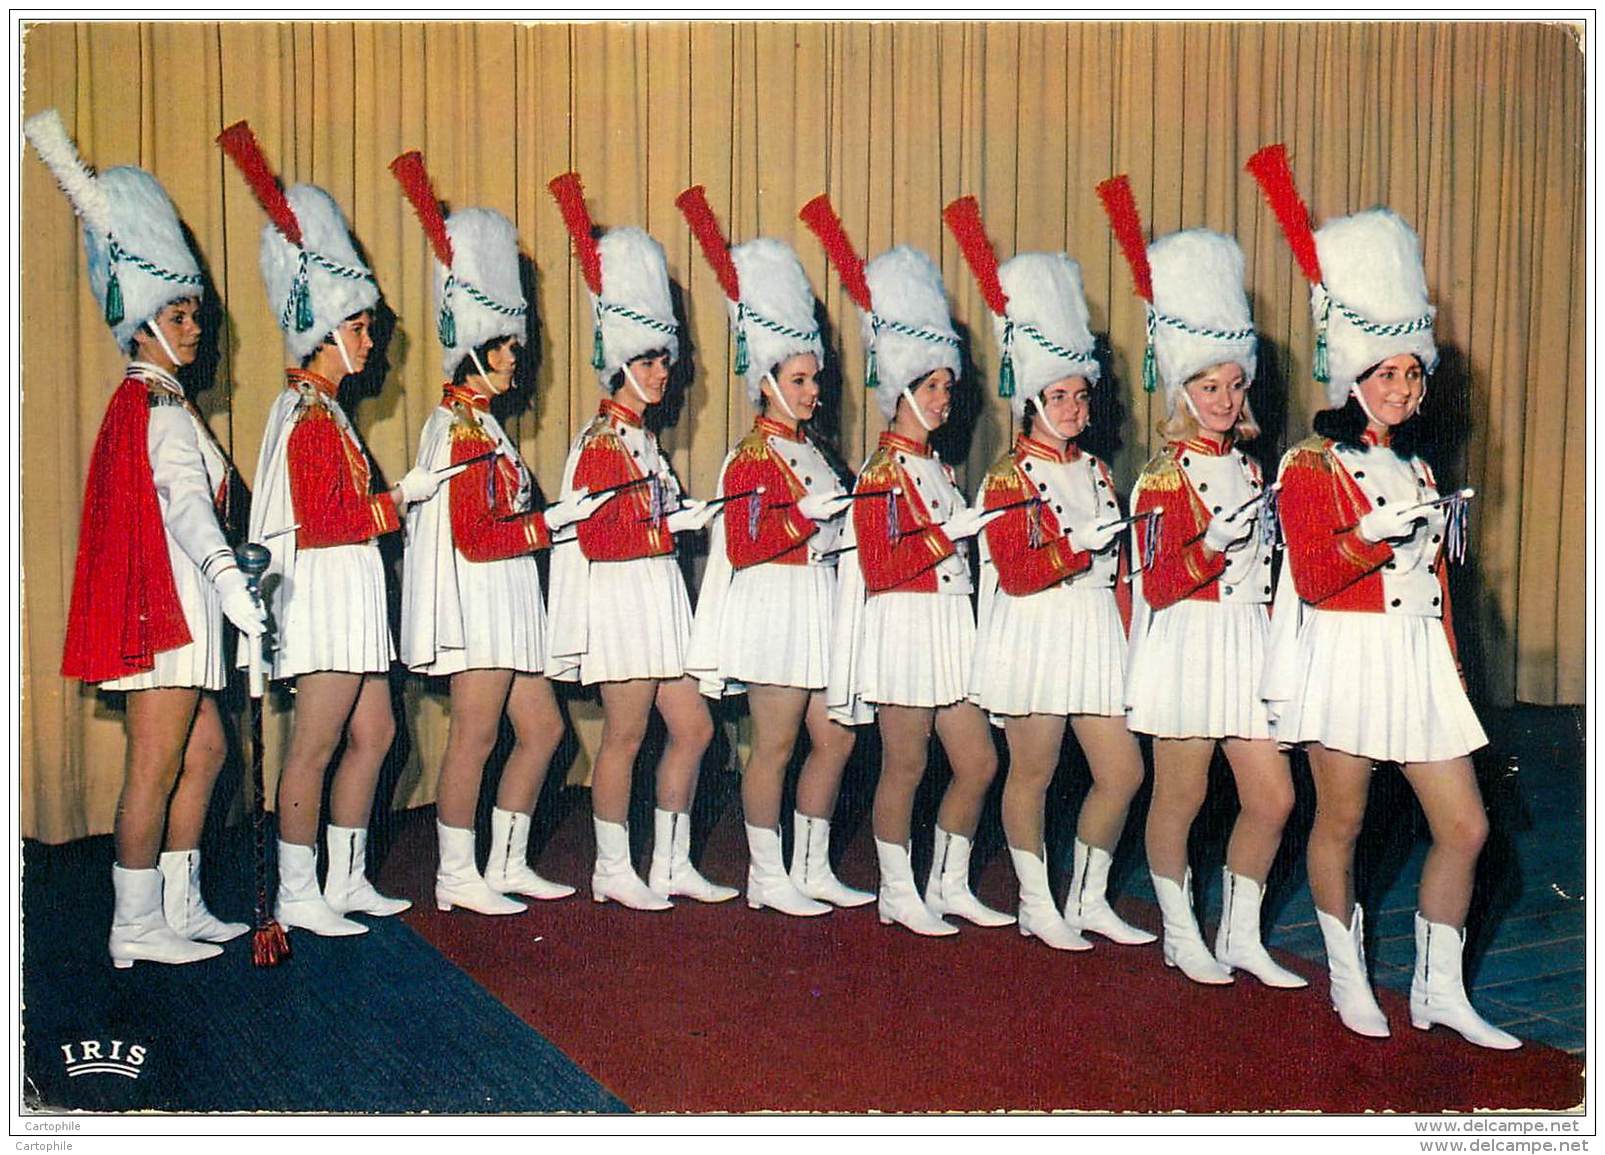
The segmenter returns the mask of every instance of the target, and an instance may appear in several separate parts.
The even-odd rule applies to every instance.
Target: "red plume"
[[[1098,184],[1096,189],[1117,240],[1131,269],[1136,293],[1143,299],[1151,303],[1153,299],[1152,281],[1141,220],[1127,175],[1123,174]]]
[[[1275,215],[1305,278],[1315,285],[1323,282],[1317,249],[1307,206],[1298,193],[1283,143],[1264,147],[1251,156],[1244,168],[1254,176]]]
[[[600,297],[602,292],[602,276],[600,252],[594,234],[593,224],[585,205],[584,192],[579,175],[573,171],[554,177],[547,186],[559,206],[567,230],[571,236],[584,280],[593,295]]]
[[[1008,300],[999,280],[998,263],[985,229],[976,198],[972,196],[965,196],[948,204],[944,210],[943,217],[956,240],[980,288],[988,309],[1001,317],[1005,312]]]
[[[737,303],[740,299],[740,288],[738,271],[730,254],[729,245],[707,200],[703,186],[696,185],[684,190],[674,201],[685,218],[728,299]]]
[[[453,251],[445,220],[433,191],[429,175],[420,152],[413,150],[396,157],[389,166],[418,217],[433,250],[441,264],[450,269],[453,263]]]
[[[864,271],[863,261],[856,252],[826,194],[820,194],[805,204],[799,212],[799,218],[821,242],[831,263],[835,265],[846,290],[857,306],[865,312],[872,312],[872,299]]]
[[[300,225],[272,168],[263,153],[247,121],[242,120],[225,129],[217,138],[217,142],[238,167],[273,224],[285,238],[298,247],[302,245]]]

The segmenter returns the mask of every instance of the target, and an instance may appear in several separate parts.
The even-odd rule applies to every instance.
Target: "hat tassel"
[[[1330,297],[1323,304],[1320,318],[1317,323],[1313,365],[1313,374],[1316,381],[1324,386],[1330,383],[1330,372],[1328,350],[1328,338],[1330,303]]]
[[[289,305],[292,313],[295,332],[306,332],[314,323],[308,278],[306,250],[302,248],[297,271],[291,287]]]
[[[599,372],[606,368],[605,351],[600,319],[600,310],[594,314],[593,345],[591,360],[591,367]]]
[[[745,319],[745,308],[742,304],[737,307],[737,328],[735,350],[734,373],[739,376],[745,375],[748,371],[750,362]]]
[[[125,315],[124,299],[117,270],[119,252],[114,242],[111,246],[111,258],[109,268],[105,302],[105,318],[108,325],[114,327],[122,323]]]
[[[1015,396],[1015,374],[1012,356],[1013,332],[1013,321],[1006,321],[1005,326],[1002,358],[999,377],[999,396],[1006,399]]]
[[[1145,393],[1153,394],[1157,386],[1158,376],[1156,354],[1154,341],[1155,331],[1155,319],[1151,305],[1147,313],[1147,339],[1142,368],[1142,383]]]
[[[441,303],[437,319],[437,331],[441,344],[448,349],[454,349],[457,344],[456,322],[451,302],[452,292],[455,282],[453,276],[448,275],[441,294]]]
[[[867,352],[865,387],[872,391],[878,388],[879,378],[878,373],[877,354],[878,336],[880,325],[879,316],[872,313],[871,328],[871,338]]]

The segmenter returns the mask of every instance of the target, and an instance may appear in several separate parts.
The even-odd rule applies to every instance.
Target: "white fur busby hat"
[[[894,416],[898,399],[906,387],[937,369],[948,368],[957,381],[961,371],[960,342],[952,323],[940,270],[927,254],[902,244],[869,261],[863,268],[874,310],[860,313],[861,331],[867,352],[868,368],[880,412],[889,420]]]
[[[999,266],[998,278],[1007,299],[1005,315],[992,314],[993,331],[1001,349],[1011,357],[1015,388],[1010,404],[1017,417],[1023,417],[1027,400],[1039,395],[1050,384],[1071,376],[1081,376],[1096,385],[1100,374],[1079,265],[1064,253],[1033,252],[1020,254]]]
[[[1214,365],[1229,362],[1238,363],[1250,383],[1255,378],[1257,341],[1244,286],[1244,257],[1234,238],[1205,229],[1188,229],[1161,238],[1148,246],[1153,298],[1148,313],[1149,337],[1169,402],[1173,403],[1187,379]]]
[[[300,225],[301,244],[292,243],[273,222],[263,227],[260,249],[260,263],[268,298],[283,329],[290,354],[299,361],[315,351],[346,318],[377,305],[379,290],[370,270],[358,255],[343,214],[333,198],[319,186],[298,183],[284,194]]]
[[[499,212],[485,208],[466,208],[449,214],[445,227],[450,238],[453,260],[449,269],[436,260],[434,264],[434,293],[445,370],[449,375],[470,351],[490,341],[510,336],[524,337],[527,326],[527,305],[520,282],[517,233],[512,223]]]
[[[736,366],[745,379],[749,401],[755,406],[760,402],[762,378],[785,359],[810,352],[823,365],[824,354],[821,336],[815,318],[815,299],[809,282],[795,251],[785,242],[770,238],[758,238],[733,247],[729,252],[739,276],[740,301],[728,301],[731,328],[738,342],[738,363],[743,344],[746,352],[745,361]]]
[[[156,177],[135,166],[115,166],[96,176],[83,163],[56,110],[48,109],[26,120],[23,130],[43,162],[48,166],[82,223],[90,289],[120,347],[125,347],[138,329],[170,302],[202,295],[204,283],[197,260],[186,241],[174,207]]]
[[[1325,332],[1328,407],[1342,408],[1361,373],[1389,357],[1406,353],[1417,355],[1427,373],[1435,368],[1438,357],[1433,334],[1434,308],[1429,301],[1419,238],[1412,228],[1391,209],[1380,207],[1325,222],[1314,234],[1323,282],[1311,286],[1311,308],[1319,331]]]
[[[659,242],[639,227],[622,227],[609,230],[597,241],[601,268],[601,293],[591,295],[600,339],[601,357],[593,362],[603,389],[610,389],[613,376],[631,360],[656,349],[667,349],[671,362],[679,358],[678,330],[673,310],[665,252]]]

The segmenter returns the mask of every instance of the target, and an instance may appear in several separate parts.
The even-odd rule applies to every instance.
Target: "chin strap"
[[[917,403],[910,388],[905,386],[900,394],[907,402],[916,420],[927,433],[934,433],[934,427],[927,421],[922,409]]]
[[[766,372],[761,380],[768,382],[773,390],[772,396],[789,419],[795,422],[800,420],[785,399],[778,383],[771,372]]]
[[[468,349],[468,356],[472,361],[479,376],[490,393],[495,394],[495,390],[489,375],[474,349]]]
[[[158,322],[153,318],[144,325],[155,339],[174,366],[175,370],[180,366],[180,362],[175,352],[169,343]]]
[[[355,375],[357,372],[349,356],[337,328],[330,334],[348,375]]]
[[[634,377],[627,362],[621,368],[627,383],[643,406],[651,405],[652,403],[641,388]]]
[[[1045,406],[1041,402],[1040,394],[1031,397],[1030,401],[1036,410],[1038,418],[1053,436],[1067,443],[1071,440],[1056,427],[1048,416]]]

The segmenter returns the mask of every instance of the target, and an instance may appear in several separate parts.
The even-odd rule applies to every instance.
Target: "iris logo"
[[[114,1039],[107,1042],[96,1040],[82,1040],[74,1044],[62,1044],[60,1048],[64,1055],[68,1077],[109,1074],[137,1080],[146,1057],[146,1048],[140,1044],[129,1045],[122,1040]]]

